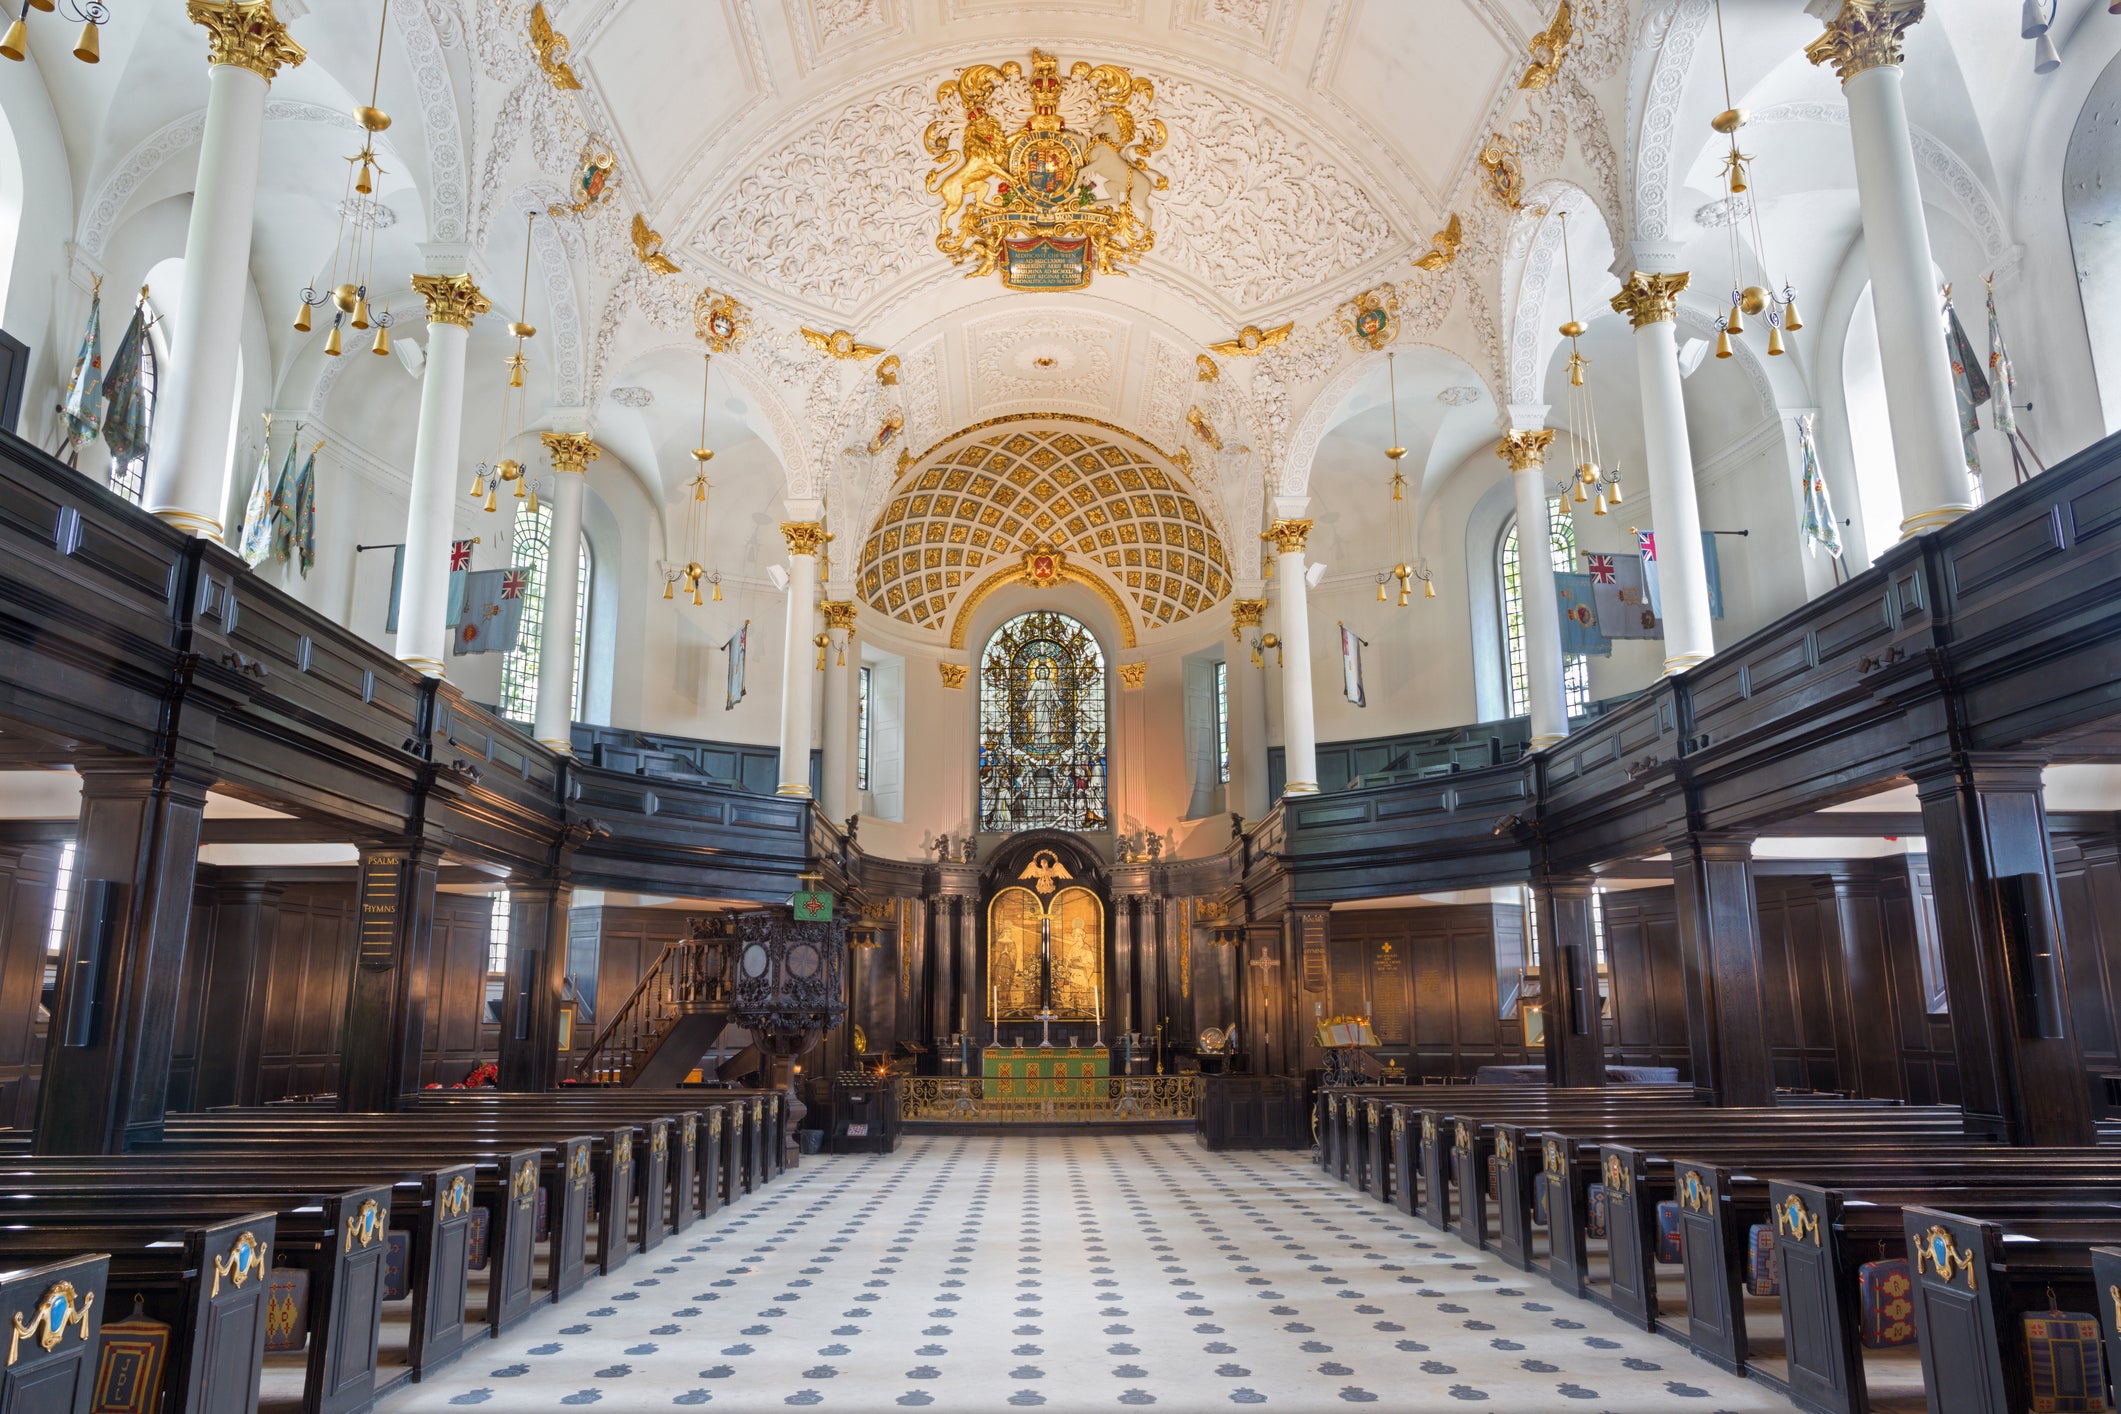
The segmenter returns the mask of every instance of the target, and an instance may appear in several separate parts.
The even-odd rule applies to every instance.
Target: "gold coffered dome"
[[[1190,485],[1159,454],[1121,430],[1083,419],[1040,417],[969,429],[940,443],[902,476],[859,557],[856,582],[870,606],[912,626],[949,631],[954,612],[982,597],[998,582],[1023,576],[1027,555],[1040,550],[1057,551],[1063,577],[1081,580],[1113,601],[1116,588],[1145,626],[1172,625],[1220,602],[1230,588],[1230,571],[1222,541]]]

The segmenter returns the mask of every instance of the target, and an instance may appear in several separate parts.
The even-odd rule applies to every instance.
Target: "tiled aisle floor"
[[[621,1271],[380,1406],[391,1414],[485,1404],[511,1413],[598,1404],[613,1408],[821,1406],[849,1410],[1095,1409],[1139,1405],[1197,1411],[1249,1404],[1304,1411],[1373,1403],[1388,1409],[1595,1410],[1788,1411],[1787,1402],[1503,1265],[1328,1180],[1300,1154],[1208,1155],[1188,1136],[910,1139],[894,1156],[818,1158]]]

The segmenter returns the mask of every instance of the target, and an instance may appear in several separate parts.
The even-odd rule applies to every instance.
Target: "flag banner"
[[[1661,589],[1654,531],[1636,529],[1635,533],[1647,602],[1652,611],[1661,619]]]
[[[405,551],[405,544],[393,545],[393,555],[389,604],[385,629],[386,633],[395,634],[399,631],[399,621]]]
[[[294,548],[295,515],[296,443],[291,440],[272,494],[270,520],[270,553],[272,558],[283,562],[290,558]],[[296,436],[298,440],[300,430],[298,426]]]
[[[727,684],[725,696],[725,710],[730,710],[745,697],[745,662],[749,622],[747,618],[736,633],[721,646],[727,656]]]
[[[1600,631],[1596,599],[1596,586],[1593,576],[1587,573],[1555,572],[1555,582],[1560,611],[1560,646],[1564,656],[1611,656],[1611,640]]]
[[[1975,436],[1980,426],[1977,408],[1991,400],[1991,389],[1980,358],[1975,352],[1946,290],[1945,309],[1947,354],[1952,370],[1968,472],[1977,479],[1982,473]]]
[[[1815,555],[1819,549],[1825,549],[1830,556],[1839,559],[1843,554],[1838,525],[1819,463],[1814,436],[1815,413],[1803,413],[1797,418],[1803,467],[1801,532],[1809,553]]]
[[[1366,706],[1360,650],[1367,644],[1342,623],[1338,625],[1340,631],[1344,694],[1347,700],[1358,707]]]
[[[834,895],[820,890],[799,890],[791,896],[790,903],[793,915],[798,922],[820,922],[829,921],[833,918]]]
[[[465,597],[465,581],[472,568],[472,549],[477,540],[452,540],[449,561],[450,571],[445,626],[453,629],[459,624]]]
[[[512,652],[517,646],[524,593],[530,581],[530,570],[521,566],[506,569],[475,571],[467,575],[463,609],[455,634],[455,656],[492,652]]]
[[[100,348],[100,291],[92,296],[92,303],[77,357],[61,407],[61,414],[66,450],[77,453],[80,448],[96,438],[100,427],[101,378],[102,364]]]
[[[100,390],[107,404],[102,426],[102,437],[114,461],[121,464],[144,460],[148,450],[150,396],[143,379],[148,324],[145,301],[138,302]]]
[[[306,578],[314,564],[315,554],[316,468],[316,451],[322,447],[321,443],[308,456],[296,481],[294,491],[294,513],[292,534],[293,552],[297,558],[301,575]]]
[[[1992,414],[1994,425],[2008,437],[2016,435],[2015,408],[2015,373],[2005,342],[1995,301],[1992,284],[1988,284],[1986,296],[1990,349],[1988,361],[1988,372],[1994,406]]]
[[[1662,632],[1661,622],[1648,602],[1640,557],[1623,553],[1586,553],[1586,559],[1598,629],[1606,639],[1658,638]]]
[[[269,433],[260,447],[258,464],[245,510],[243,526],[239,543],[239,554],[254,569],[271,557],[273,530],[273,477],[270,462],[270,438]]]
[[[1704,564],[1711,618],[1716,621],[1724,618],[1724,606],[1720,576],[1720,560],[1715,532],[1703,531],[1701,535]]]

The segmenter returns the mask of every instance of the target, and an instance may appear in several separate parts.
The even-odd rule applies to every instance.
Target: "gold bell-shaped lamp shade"
[[[1770,356],[1779,356],[1785,353],[1781,329],[1777,327],[1770,328],[1767,350]]]
[[[712,600],[717,603],[722,601],[723,596],[718,574],[712,580],[713,589]]]
[[[7,29],[4,38],[0,38],[0,57],[15,62],[21,62],[25,60],[28,50],[26,23],[18,17]]]
[[[665,591],[664,595],[662,596],[665,601],[670,601],[674,599],[675,578],[666,578]]]
[[[1593,514],[1599,517],[1607,515],[1607,499],[1602,488],[1595,498]]]
[[[539,505],[539,498],[537,492],[533,487],[527,498],[527,513],[533,516],[538,515]]]
[[[483,466],[475,474],[470,493],[471,498],[476,499],[482,498],[485,493],[485,479]]]
[[[338,322],[336,318],[328,335],[324,351],[326,355],[334,357],[340,356],[342,352],[342,337]]]
[[[74,50],[74,55],[79,61],[92,64],[100,62],[100,46],[98,26],[92,18],[84,22]]]
[[[357,297],[351,320],[351,327],[358,331],[364,331],[371,327],[368,304],[364,295]]]
[[[1804,326],[1799,316],[1794,297],[1787,301],[1784,307],[1783,327],[1789,332],[1794,333],[1800,331]]]
[[[306,333],[312,330],[311,307],[305,299],[302,303],[298,315],[292,326],[296,331]]]
[[[1733,352],[1728,328],[1718,330],[1715,356],[1720,359],[1727,359],[1733,356]]]
[[[387,326],[378,325],[374,340],[371,346],[371,353],[380,356],[390,354],[391,348]]]
[[[1432,600],[1437,597],[1433,582],[1433,578],[1424,581],[1425,586],[1424,593],[1424,598]]]
[[[1622,504],[1623,498],[1622,489],[1617,474],[1609,487],[1609,503],[1616,506]]]
[[[1387,597],[1386,586],[1384,578],[1380,577],[1377,584],[1377,602],[1382,604],[1387,602]]]
[[[497,500],[496,487],[489,486],[484,508],[487,513],[497,513]]]

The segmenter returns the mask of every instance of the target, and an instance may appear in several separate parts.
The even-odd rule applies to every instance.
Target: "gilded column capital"
[[[1123,689],[1129,691],[1140,690],[1145,686],[1148,667],[1147,662],[1120,664],[1118,670]]]
[[[943,662],[938,664],[941,681],[944,689],[960,690],[965,687],[969,672],[969,665]]]
[[[1843,84],[1863,72],[1882,67],[1897,67],[1902,61],[1901,41],[1905,32],[1924,17],[1926,0],[1845,0],[1840,12],[1828,25],[1824,33],[1805,48],[1806,57],[1814,65],[1832,65]]]
[[[830,631],[840,630],[851,634],[855,631],[858,606],[854,600],[823,600],[819,605],[826,629]]]
[[[1512,430],[1502,437],[1496,447],[1496,454],[1507,462],[1512,472],[1520,472],[1545,465],[1547,449],[1556,435],[1553,429],[1534,430]]]
[[[601,450],[591,438],[584,434],[547,431],[543,433],[541,439],[549,454],[555,472],[585,474],[588,462],[600,459]]]
[[[429,324],[446,323],[469,329],[476,316],[490,312],[492,306],[468,274],[440,276],[417,274],[411,277],[412,289],[425,300]]]
[[[1655,323],[1675,320],[1677,295],[1689,287],[1689,273],[1650,274],[1637,270],[1632,272],[1620,292],[1611,299],[1611,308],[1629,318],[1632,326],[1638,330]]]
[[[790,521],[781,523],[780,527],[791,555],[806,556],[816,556],[825,544],[834,538],[819,521]]]
[[[1261,536],[1262,540],[1273,542],[1279,554],[1301,553],[1305,550],[1308,535],[1314,522],[1308,518],[1295,519],[1281,518],[1275,520]]]
[[[299,66],[307,56],[304,48],[293,40],[275,14],[270,0],[188,0],[187,18],[209,31],[209,65],[240,67],[256,74],[269,84],[281,68]]]
[[[1267,603],[1265,599],[1240,599],[1233,600],[1231,609],[1233,638],[1241,638],[1243,629],[1262,627]]]

